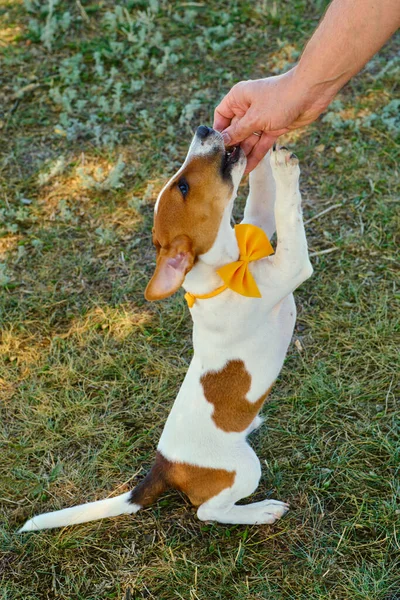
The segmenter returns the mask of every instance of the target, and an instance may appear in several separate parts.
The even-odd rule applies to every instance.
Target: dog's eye
[[[183,196],[185,198],[189,190],[189,186],[188,183],[185,178],[180,178],[177,185]]]

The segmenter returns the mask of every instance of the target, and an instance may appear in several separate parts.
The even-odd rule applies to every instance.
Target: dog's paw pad
[[[275,145],[271,153],[271,166],[273,170],[276,173],[283,170],[286,174],[292,170],[296,172],[298,167],[299,161],[297,155],[284,146],[280,147]]]

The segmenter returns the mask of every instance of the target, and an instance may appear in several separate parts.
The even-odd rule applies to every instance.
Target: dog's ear
[[[183,283],[186,273],[190,271],[194,263],[194,254],[192,248],[192,243],[189,237],[184,234],[175,238],[171,244],[168,250],[161,249],[157,259],[156,268],[153,276],[147,286],[145,292],[145,298],[151,301],[165,298],[175,293]]]

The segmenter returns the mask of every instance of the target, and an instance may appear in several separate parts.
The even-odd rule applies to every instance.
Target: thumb
[[[254,132],[259,130],[260,128],[252,116],[248,111],[243,117],[235,120],[222,132],[223,139],[226,146],[231,145],[236,145],[250,136]]]

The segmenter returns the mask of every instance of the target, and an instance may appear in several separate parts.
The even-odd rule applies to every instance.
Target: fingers
[[[247,156],[251,153],[253,149],[260,140],[260,137],[255,135],[252,133],[249,137],[242,141],[240,145],[242,149],[246,155]]]
[[[254,169],[279,137],[264,132],[259,140],[253,147],[251,151],[247,157],[247,163],[246,167],[245,172],[248,173]]]
[[[231,120],[235,117],[242,117],[246,112],[249,106],[249,104],[244,101],[243,94],[243,81],[234,85],[231,89],[221,101],[214,111],[214,121],[213,128],[221,132],[231,125]]]
[[[213,128],[218,131],[222,131],[227,128],[231,124],[231,120],[234,115],[233,111],[226,111],[225,114],[222,113],[220,108],[221,104],[214,110],[214,117]],[[230,114],[232,116],[226,116]]]
[[[225,129],[230,125],[233,118],[237,116],[239,107],[236,105],[234,97],[234,88],[232,88],[216,108],[214,112],[214,119],[213,128],[219,131],[223,131]]]
[[[260,127],[254,117],[250,108],[245,115],[235,121],[232,121],[230,125],[222,131],[222,134],[224,139],[225,145],[236,145],[248,138],[252,135],[254,131],[258,131]]]
[[[248,95],[249,87],[253,84],[250,82],[239,82],[234,86],[222,100],[215,110],[214,117],[214,128],[222,132],[224,139],[225,145],[236,145],[251,135],[252,131],[257,131],[253,127],[255,119],[251,107],[251,99],[249,100]]]

